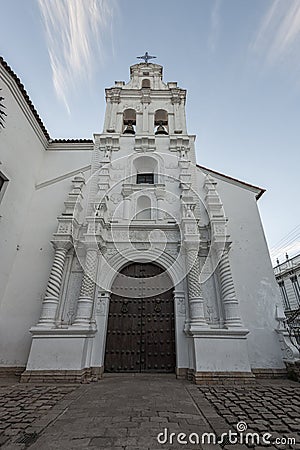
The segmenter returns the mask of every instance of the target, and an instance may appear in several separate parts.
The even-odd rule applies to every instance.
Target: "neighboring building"
[[[300,309],[300,254],[290,258],[286,257],[286,261],[279,263],[274,267],[274,271],[276,279],[280,288],[281,295],[284,308],[286,314],[288,315],[292,312]]]
[[[22,381],[56,380],[73,381],[101,377],[103,372],[175,372],[198,383],[208,380],[232,378],[245,381],[256,376],[283,374],[285,367],[278,337],[275,310],[281,300],[271,264],[257,205],[262,189],[198,165],[195,159],[194,136],[187,133],[185,114],[186,91],[173,82],[163,83],[161,65],[141,63],[131,66],[129,83],[116,82],[114,87],[106,90],[107,105],[103,133],[94,135],[94,140],[51,140],[19,80],[5,62],[0,60],[1,85],[7,113],[5,129],[0,132],[1,187],[0,220],[1,251],[0,270],[0,363],[3,370],[25,370]]]

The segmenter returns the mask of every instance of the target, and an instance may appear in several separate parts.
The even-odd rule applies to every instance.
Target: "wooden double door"
[[[161,273],[162,269],[152,264],[139,264],[135,263],[128,266],[120,273],[125,276],[123,285],[127,283],[129,290],[131,283],[135,286],[134,295],[126,296],[118,295],[120,290],[116,289],[117,293],[111,294],[109,311],[105,363],[105,372],[152,372],[163,373],[174,372],[176,363],[175,350],[175,329],[173,296],[171,288],[163,293],[161,288],[155,296],[144,296],[149,293],[149,286],[155,286],[155,277]]]

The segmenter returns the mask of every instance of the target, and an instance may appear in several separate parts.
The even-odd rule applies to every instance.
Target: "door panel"
[[[111,294],[108,322],[107,340],[105,362],[105,371],[110,372],[175,372],[175,340],[173,294],[172,289],[157,296],[149,297],[144,296],[149,290],[149,278],[162,272],[160,268],[151,264],[133,264],[123,269],[122,274],[128,277],[139,278],[139,287],[136,292],[138,298],[127,298],[115,294]]]

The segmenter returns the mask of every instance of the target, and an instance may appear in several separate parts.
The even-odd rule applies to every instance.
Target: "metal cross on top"
[[[142,56],[137,57],[137,59],[143,59],[147,65],[149,59],[153,59],[157,57],[156,56],[152,56],[147,53],[149,52],[144,52],[146,53]]]

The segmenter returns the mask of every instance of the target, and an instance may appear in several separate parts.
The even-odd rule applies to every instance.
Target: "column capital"
[[[72,240],[70,239],[56,239],[54,238],[51,242],[55,250],[65,250],[66,252],[72,248],[73,244]]]

